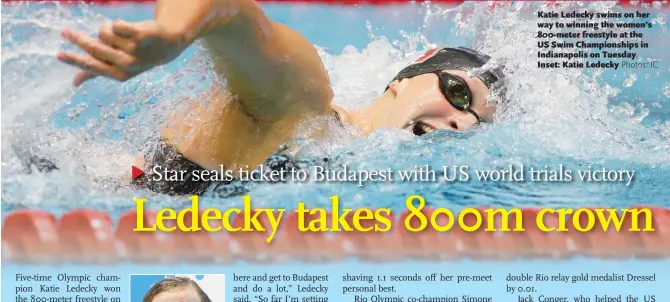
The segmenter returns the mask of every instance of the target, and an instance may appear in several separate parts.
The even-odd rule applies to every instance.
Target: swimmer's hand
[[[78,31],[71,29],[62,30],[62,36],[86,52],[88,54],[79,54],[71,52],[60,52],[57,57],[61,61],[84,70],[74,75],[73,84],[77,87],[86,81],[99,76],[107,77],[121,81],[126,81],[154,67],[168,63],[177,57],[189,44],[181,33],[166,27],[153,20],[132,23],[121,20],[102,24],[99,30],[98,40]]]

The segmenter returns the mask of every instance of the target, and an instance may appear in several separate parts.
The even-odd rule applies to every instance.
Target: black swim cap
[[[449,47],[444,48],[429,50],[422,56],[412,62],[398,73],[391,81],[399,80],[437,71],[451,69],[466,70],[474,68],[479,68],[486,64],[490,58],[490,56],[468,48],[460,47],[453,48]],[[499,67],[494,69],[485,71],[477,76],[489,89],[492,89],[493,84],[500,81],[503,77],[502,68]]]

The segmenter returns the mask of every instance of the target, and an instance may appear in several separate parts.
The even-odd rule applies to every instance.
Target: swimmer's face
[[[172,289],[164,292],[157,295],[151,302],[203,302],[195,288],[189,286]]]
[[[478,123],[477,118],[470,112],[457,109],[448,101],[441,91],[438,76],[432,72],[408,78],[394,81],[390,85],[386,93],[392,93],[394,99],[392,107],[387,110],[387,114],[382,115],[378,125],[382,127],[407,129],[418,135],[434,131],[436,129],[444,129],[456,131],[462,131],[470,128]],[[452,75],[463,80],[468,85],[472,98],[471,108],[480,118],[482,122],[492,122],[495,107],[487,106],[487,98],[491,92],[479,78],[470,78],[465,70],[444,70]]]

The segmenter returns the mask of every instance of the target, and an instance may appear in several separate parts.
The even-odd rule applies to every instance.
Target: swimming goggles
[[[434,72],[439,77],[439,87],[441,92],[448,102],[456,109],[470,113],[477,119],[477,123],[482,123],[480,116],[471,109],[473,100],[471,90],[465,81],[461,78],[444,71],[439,70]]]

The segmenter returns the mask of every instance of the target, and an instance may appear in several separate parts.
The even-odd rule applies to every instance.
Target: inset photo
[[[130,302],[170,302],[174,301],[195,302],[225,302],[225,275],[221,274],[168,274],[164,275],[152,274],[130,274]]]

